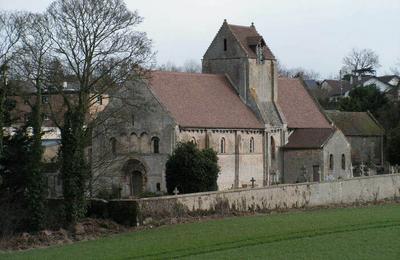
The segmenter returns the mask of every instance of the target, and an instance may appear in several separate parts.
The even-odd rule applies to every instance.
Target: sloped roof
[[[351,85],[349,81],[343,80],[324,80],[331,88],[327,91],[329,96],[333,96],[342,95],[351,90],[354,86],[355,85]]]
[[[370,113],[366,112],[346,112],[334,110],[326,111],[327,116],[332,120],[339,129],[347,136],[377,136],[384,135],[384,129],[379,125],[374,117]]]
[[[272,52],[266,44],[263,38],[257,31],[254,25],[250,26],[243,26],[228,24],[229,27],[235,37],[239,42],[248,56],[248,57],[253,58],[257,58],[257,56],[254,49],[251,48],[252,45],[257,45],[258,42],[262,42],[264,46],[263,50],[264,52],[264,58],[267,59],[272,60],[270,59],[275,59],[275,57]]]
[[[318,105],[314,99],[305,88],[300,79],[278,78],[278,103],[286,119],[289,128],[332,128],[325,115],[321,111]]]
[[[241,129],[245,128],[260,129],[264,127],[251,110],[242,101],[225,76],[221,75],[171,72],[152,72],[149,86],[156,97],[169,112],[179,125],[183,127],[231,128],[237,128]]]
[[[311,90],[319,88],[319,85],[317,81],[315,80],[304,80],[304,82],[309,89]]]
[[[387,84],[389,84],[389,83],[393,78],[397,78],[400,79],[400,77],[396,75],[385,75],[387,76],[383,76],[377,77],[379,80]]]
[[[286,149],[315,149],[322,148],[326,142],[332,135],[335,131],[335,129],[329,128],[310,128],[308,129],[296,129],[289,137],[289,142],[283,147]]]

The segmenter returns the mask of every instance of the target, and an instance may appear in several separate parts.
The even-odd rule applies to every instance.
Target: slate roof
[[[267,59],[271,60],[275,59],[275,57],[272,52],[266,44],[263,38],[257,31],[254,25],[250,26],[244,26],[228,24],[229,27],[231,31],[242,47],[248,56],[248,57],[253,58],[257,58],[256,51],[255,53],[255,48],[251,47],[256,45],[260,42],[262,42],[264,53],[264,58]]]
[[[254,129],[262,129],[264,127],[247,105],[243,103],[237,93],[224,75],[203,74],[170,72],[152,72],[149,86],[155,96],[181,127],[227,128],[232,128],[243,129],[247,128]]]
[[[355,85],[351,85],[349,81],[343,80],[325,80],[324,82],[328,83],[331,88],[328,91],[327,89],[328,96],[333,96],[344,95],[346,92],[351,90],[354,86]]]
[[[334,110],[326,111],[327,116],[331,119],[338,128],[347,136],[379,136],[384,135],[384,130],[379,124],[373,116],[373,115],[368,112],[346,112]]]
[[[304,80],[305,85],[311,90],[319,88],[319,85],[316,80]]]
[[[310,94],[302,83],[300,79],[278,78],[278,103],[286,119],[289,128],[331,128],[331,125],[323,113],[314,99]]]
[[[400,80],[400,77],[396,75],[387,75],[385,76],[377,77],[379,80],[387,84],[389,84],[390,81],[394,78],[399,78]]]
[[[324,144],[328,141],[335,131],[335,129],[331,128],[322,128],[324,129],[316,128],[311,128],[307,129],[296,129],[289,137],[288,143],[284,147],[284,149],[317,149],[322,148]]]

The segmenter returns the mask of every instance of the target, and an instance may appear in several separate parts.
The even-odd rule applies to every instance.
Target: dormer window
[[[227,39],[224,39],[224,51],[227,51]]]

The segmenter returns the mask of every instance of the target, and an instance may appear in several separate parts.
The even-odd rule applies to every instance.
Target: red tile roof
[[[289,137],[289,142],[283,147],[286,149],[317,149],[322,148],[325,143],[332,135],[335,131],[335,129],[329,128],[317,129],[319,128],[311,128],[309,129],[296,129]]]
[[[254,26],[245,26],[233,25],[229,24],[228,26],[247,54],[250,58],[255,58],[257,57],[255,51],[249,46],[253,45],[257,45],[257,43],[261,41],[263,43],[264,47],[264,58],[267,59],[275,59],[275,58],[272,52],[266,44],[262,36],[259,34]]]
[[[279,78],[278,81],[278,102],[283,113],[287,121],[289,128],[332,128],[325,115],[321,111],[315,100],[311,96],[299,79]]]
[[[150,82],[150,88],[154,94],[161,103],[170,113],[180,126],[185,127],[225,128],[237,128],[242,129],[246,128],[257,129],[262,129],[264,126],[257,118],[253,112],[243,103],[225,76],[221,75],[188,73],[166,72],[152,72]]]

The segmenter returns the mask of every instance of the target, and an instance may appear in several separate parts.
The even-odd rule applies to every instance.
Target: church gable
[[[211,59],[217,59],[238,58],[242,58],[247,56],[247,55],[244,49],[240,44],[235,35],[231,31],[230,27],[225,20],[223,24],[215,37],[204,55],[204,60]]]
[[[248,26],[244,26],[228,24],[226,19],[205,54],[204,59],[238,58],[246,58],[255,59],[261,55],[262,55],[263,59],[270,60],[275,60],[275,57],[272,52],[266,44],[262,36],[257,31],[254,25]]]

